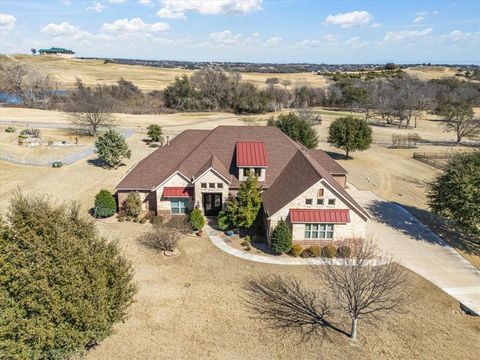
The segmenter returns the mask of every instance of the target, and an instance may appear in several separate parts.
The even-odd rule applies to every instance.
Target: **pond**
[[[6,92],[1,92],[0,90],[0,103],[13,104],[21,104],[23,103],[22,98],[14,94]],[[68,92],[65,90],[52,90],[51,93],[52,95],[63,96],[67,96]]]

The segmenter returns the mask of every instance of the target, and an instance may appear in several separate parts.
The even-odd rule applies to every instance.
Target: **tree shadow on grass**
[[[105,162],[102,160],[98,158],[94,158],[96,159],[88,159],[87,162],[90,165],[97,167],[105,168],[107,167]]]
[[[284,277],[277,275],[272,275],[251,279],[245,282],[243,287],[244,293],[243,299],[246,306],[255,314],[254,318],[262,320],[271,328],[280,332],[292,332],[300,336],[300,342],[306,342],[313,336],[331,340],[330,335],[336,333],[350,337],[349,333],[332,323],[329,318],[333,317],[334,311],[324,295],[314,290],[307,289],[293,277]]]
[[[340,153],[332,151],[325,151],[329,156],[335,160],[347,160],[352,159],[351,155],[348,159],[345,157],[345,153]]]

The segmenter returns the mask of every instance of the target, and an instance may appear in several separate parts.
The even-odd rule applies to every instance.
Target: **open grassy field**
[[[56,57],[24,55],[13,55],[8,57],[4,56],[0,56],[0,62],[5,61],[20,61],[32,66],[52,76],[53,80],[57,84],[60,89],[70,89],[74,87],[76,78],[80,78],[85,84],[92,85],[99,83],[102,84],[113,84],[122,77],[127,80],[131,81],[143,90],[147,91],[163,89],[173,81],[175,77],[185,74],[190,76],[194,71],[185,69],[173,69],[152,67],[131,65],[113,64],[106,64],[101,60],[85,60]],[[292,83],[291,87],[299,85],[304,85],[320,87],[326,86],[328,80],[323,76],[317,75],[310,73],[282,74],[242,73],[242,78],[259,86],[265,86],[265,80],[269,77],[277,77],[281,79],[289,79]]]
[[[53,80],[60,89],[72,89],[75,85],[76,78],[80,78],[87,85],[102,84],[113,84],[122,77],[133,82],[143,90],[147,91],[163,89],[173,81],[175,77],[184,74],[191,75],[194,71],[180,68],[174,69],[132,65],[112,64],[106,64],[101,60],[83,60],[58,57],[23,55],[0,55],[0,63],[6,61],[18,61],[23,62],[51,75]],[[329,82],[328,78],[322,75],[316,75],[312,73],[271,74],[259,73],[241,73],[242,78],[259,86],[265,86],[265,80],[270,77],[277,77],[282,80],[286,79],[291,81],[290,88],[301,85],[316,87],[326,87]],[[415,67],[404,69],[408,74],[419,78],[423,80],[436,79],[444,77],[455,76],[456,70],[453,68],[437,66],[427,66],[423,67]]]

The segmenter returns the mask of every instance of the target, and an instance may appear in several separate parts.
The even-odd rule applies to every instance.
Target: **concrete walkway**
[[[242,250],[236,249],[229,245],[223,240],[219,236],[217,231],[208,225],[206,225],[204,229],[213,244],[220,249],[225,252],[242,259],[262,263],[280,265],[320,265],[326,261],[335,265],[341,265],[342,263],[340,260],[336,259],[301,258],[287,257],[280,257],[252,254]],[[371,265],[378,265],[376,261],[372,261]]]
[[[372,216],[372,220],[368,223],[368,235],[376,241],[381,250],[393,256],[396,261],[428,280],[459,301],[463,307],[476,314],[480,315],[480,272],[438,236],[421,223],[410,213],[400,205],[383,199],[370,191],[361,191],[350,185],[348,191]],[[206,231],[213,244],[222,250],[232,255],[246,260],[269,264],[286,265],[303,265],[320,264],[322,260],[316,259],[291,258],[255,255],[232,247],[226,243],[218,236],[217,231],[206,225]],[[332,262],[338,264],[338,260],[332,259]]]
[[[377,243],[380,248],[385,252],[392,255],[396,261],[430,281],[460,302],[465,307],[475,314],[480,315],[480,272],[441,238],[430,230],[403,207],[396,203],[387,201],[370,191],[361,191],[349,184],[348,192],[371,214],[372,218],[368,226],[368,233]]]

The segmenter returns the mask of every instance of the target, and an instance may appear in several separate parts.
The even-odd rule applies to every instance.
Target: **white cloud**
[[[48,35],[55,36],[70,35],[74,35],[79,33],[82,31],[79,27],[69,24],[71,23],[65,22],[59,23],[61,24],[50,23],[41,29],[41,33],[42,32]]]
[[[332,34],[327,34],[323,36],[323,38],[324,40],[329,42],[334,41],[337,39],[337,36]]]
[[[110,3],[122,3],[126,2],[126,0],[109,0]]]
[[[175,19],[186,19],[186,17],[183,12],[175,12],[168,8],[162,8],[157,12],[157,16],[164,18]]]
[[[449,39],[456,42],[460,41],[475,40],[480,40],[480,32],[471,33],[467,32],[463,32],[459,30],[454,30],[447,36],[448,38]]]
[[[208,1],[202,0],[160,0],[161,8],[157,14],[157,15],[161,17],[182,19],[186,18],[185,13],[189,11],[198,13],[211,15],[216,14],[227,14],[231,13],[240,14],[244,14],[262,9],[261,4],[263,0],[212,0]]]
[[[275,37],[273,37],[265,41],[265,44],[264,42],[263,46],[268,47],[275,47],[279,45],[282,41],[282,38],[277,36]]]
[[[225,45],[229,45],[237,43],[242,39],[242,34],[236,34],[232,33],[230,30],[226,30],[221,32],[212,33],[208,36],[217,43]]]
[[[424,16],[419,16],[421,15],[417,16],[416,16],[414,20],[414,23],[417,23],[422,21],[426,19]]]
[[[347,28],[357,26],[363,26],[368,24],[373,18],[371,14],[366,11],[355,11],[347,13],[341,13],[334,15],[328,15],[325,21],[327,24],[331,24],[340,26],[343,28]]]
[[[97,34],[95,35],[83,30],[82,29],[67,22],[63,22],[58,24],[50,23],[42,28],[41,27],[41,32],[50,36],[54,37],[54,40],[60,42],[67,43],[74,40],[77,41],[108,41],[113,39],[110,35],[102,34]]]
[[[351,38],[346,41],[345,42],[346,45],[353,49],[358,49],[366,47],[368,44],[368,42],[366,41],[362,41],[359,36],[356,36]]]
[[[92,2],[92,5],[88,7],[87,6],[87,10],[92,10],[97,12],[100,13],[107,7],[98,2]]]
[[[169,29],[169,25],[163,22],[151,23],[144,23],[142,19],[138,18],[133,18],[131,19],[121,19],[117,20],[113,23],[105,23],[102,28],[104,31],[111,32],[125,33],[134,32],[155,32],[164,31]]]
[[[383,25],[381,23],[375,22],[377,23],[374,23],[369,27],[374,28],[381,28]]]
[[[152,5],[151,0],[138,0],[138,2],[140,5],[147,6],[153,6],[153,3]]]
[[[5,31],[9,31],[14,29],[16,24],[16,19],[13,15],[2,13],[0,13],[0,30]]]
[[[295,44],[295,47],[309,47],[316,48],[320,47],[322,43],[320,40],[316,40],[310,39],[307,38]]]
[[[397,32],[388,31],[386,35],[385,34],[384,40],[385,42],[392,41],[399,41],[412,40],[418,38],[424,37],[429,35],[433,33],[433,28],[430,27],[423,30],[405,30]]]

